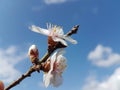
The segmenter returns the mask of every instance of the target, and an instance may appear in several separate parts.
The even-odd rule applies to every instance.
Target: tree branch
[[[9,85],[9,86],[5,88],[5,90],[9,90],[10,89],[18,84],[27,77],[30,77],[32,75],[30,74],[36,71],[33,67],[30,67],[30,68],[25,74],[21,75],[21,77]]]
[[[76,25],[72,28],[73,29],[69,31],[66,35],[67,36],[71,36],[72,34],[76,34],[78,30],[79,26],[80,25]]]
[[[37,70],[34,69],[34,65],[31,67],[30,68],[25,74],[21,75],[21,77],[20,77],[8,86],[3,90],[9,90],[20,83],[20,82],[26,78],[31,76],[31,74]],[[39,70],[41,70],[41,64],[45,62],[56,49],[56,48],[50,52],[47,52],[43,57],[38,63],[39,67]],[[73,27],[72,30],[67,33],[66,36],[71,36],[71,35],[76,33],[78,31],[79,25],[77,25]]]

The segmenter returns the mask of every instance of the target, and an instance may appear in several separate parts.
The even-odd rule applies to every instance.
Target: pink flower
[[[50,59],[50,70],[46,73],[44,73],[43,80],[43,81],[45,85],[45,87],[48,87],[50,85],[54,85],[52,86],[57,87],[61,85],[63,81],[62,74],[65,69],[67,65],[66,64],[66,59],[63,55],[63,49],[59,50],[59,51],[54,53]]]

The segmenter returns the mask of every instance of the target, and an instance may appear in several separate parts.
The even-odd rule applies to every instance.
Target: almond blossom
[[[72,43],[73,44],[77,44],[77,41],[73,39],[69,36],[64,35],[63,28],[62,27],[50,24],[47,24],[47,29],[42,28],[34,25],[31,26],[30,29],[35,32],[38,33],[49,36],[51,36],[54,41],[56,42],[60,42],[64,45],[67,46],[67,42],[65,41],[68,41]]]
[[[56,52],[51,56],[50,61],[50,70],[49,71],[44,73],[43,80],[43,81],[45,85],[45,87],[48,87],[50,85],[54,85],[52,86],[57,87],[61,85],[63,81],[62,74],[65,69],[67,65],[66,64],[66,59],[63,55],[63,49],[61,49],[57,52]]]

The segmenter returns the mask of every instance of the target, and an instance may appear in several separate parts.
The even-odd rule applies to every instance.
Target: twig
[[[5,90],[9,90],[10,89],[18,84],[27,77],[30,77],[32,75],[30,74],[36,71],[32,66],[25,74],[21,75],[21,77],[12,83],[7,87],[6,86]]]
[[[72,34],[76,34],[78,30],[79,26],[80,25],[77,25],[73,27],[72,30],[71,30],[65,35],[67,36],[71,36]]]
[[[23,80],[28,77],[30,77],[32,73],[36,71],[34,68],[34,66],[30,67],[30,69],[24,74],[20,76],[22,77],[20,77],[8,86],[3,90],[9,90],[13,87],[17,85]],[[47,52],[43,58],[38,62],[39,68],[40,71],[41,69],[41,63],[45,62],[56,49],[56,48],[50,52]],[[79,27],[79,25],[77,25],[73,27],[72,30],[67,33],[66,36],[71,36],[71,35],[76,33]],[[59,43],[58,42],[58,44],[59,44]]]
[[[22,76],[8,86],[3,90],[8,90],[17,85],[18,84],[27,77],[30,77],[32,73],[36,71],[34,68],[34,66],[30,67],[30,68],[25,74],[21,75]],[[45,62],[50,55],[48,52],[47,52],[40,62],[39,63],[39,67],[40,67],[42,62]]]

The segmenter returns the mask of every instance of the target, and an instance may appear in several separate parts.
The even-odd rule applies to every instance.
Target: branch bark
[[[20,83],[22,81],[26,78],[31,76],[32,73],[36,71],[34,68],[34,66],[30,67],[29,70],[24,74],[20,76],[22,77],[20,77],[9,85],[3,90],[9,90]],[[56,48],[50,52],[48,51],[38,63],[39,67],[39,70],[41,70],[41,64],[45,62],[56,49]],[[78,31],[79,25],[77,25],[73,27],[72,30],[71,30],[65,35],[67,36],[71,36],[71,35],[76,33]]]

